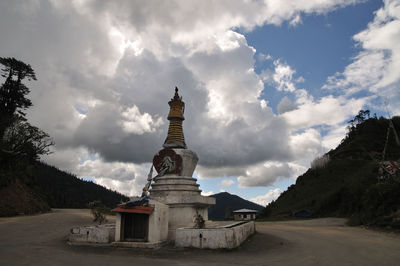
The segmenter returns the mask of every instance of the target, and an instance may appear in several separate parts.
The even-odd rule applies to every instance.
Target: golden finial
[[[178,89],[179,88],[175,87],[175,93],[173,98],[168,102],[170,109],[168,116],[168,120],[170,121],[167,138],[164,143],[163,147],[168,148],[187,148],[185,143],[182,125],[184,118],[184,107],[185,105],[178,93]]]

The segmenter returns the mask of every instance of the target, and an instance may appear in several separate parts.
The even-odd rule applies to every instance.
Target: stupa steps
[[[172,177],[174,178],[158,178],[154,184],[151,185],[167,185],[171,184],[188,185],[196,185],[196,179],[192,178],[184,178],[180,177],[178,178]]]
[[[158,191],[162,191],[166,190],[171,191],[182,191],[180,190],[187,191],[196,191],[196,192],[200,191],[199,188],[199,184],[188,185],[184,184],[153,184],[152,187],[151,192]]]
[[[175,195],[179,197],[182,193],[186,193],[192,195],[200,195],[202,191],[201,189],[197,190],[182,188],[176,188],[172,189],[167,189],[169,190],[163,189],[152,189],[150,192],[150,196],[151,198],[161,196],[167,195],[163,192],[165,192],[169,195],[171,195],[175,193],[179,193]],[[163,194],[160,194],[161,193]]]

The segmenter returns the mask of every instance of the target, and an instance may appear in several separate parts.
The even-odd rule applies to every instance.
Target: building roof
[[[255,213],[259,212],[257,210],[245,209],[241,209],[239,210],[233,211],[233,213]]]
[[[115,212],[134,213],[150,214],[152,213],[154,209],[153,207],[143,206],[136,206],[128,208],[118,207],[113,209],[112,211]]]

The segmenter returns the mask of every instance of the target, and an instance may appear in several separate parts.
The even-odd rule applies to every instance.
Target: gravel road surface
[[[88,210],[56,209],[50,213],[31,216],[24,216],[8,218],[0,218],[0,265],[125,265],[143,265],[147,266],[156,265],[267,265],[400,265],[400,238],[399,234],[379,232],[357,227],[349,227],[344,225],[345,219],[331,218],[298,221],[272,222],[266,222],[256,223],[257,233],[249,239],[240,247],[234,250],[210,250],[180,249],[169,246],[156,250],[140,250],[106,247],[72,246],[67,244],[66,240],[70,228],[74,226],[91,224],[91,217]]]

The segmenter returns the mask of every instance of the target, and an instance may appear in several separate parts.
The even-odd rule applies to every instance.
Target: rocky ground
[[[396,234],[373,231],[357,227],[349,227],[344,225],[345,219],[330,218],[299,221],[273,222],[267,222],[257,223],[257,234],[252,237],[239,248],[234,250],[221,250],[217,251],[209,250],[179,249],[169,246],[156,250],[137,250],[106,247],[70,246],[66,241],[69,229],[74,226],[91,224],[91,216],[89,210],[83,210],[57,209],[50,213],[31,216],[23,216],[8,218],[0,218],[0,265],[133,265],[283,265],[399,265],[400,257],[400,236]]]

